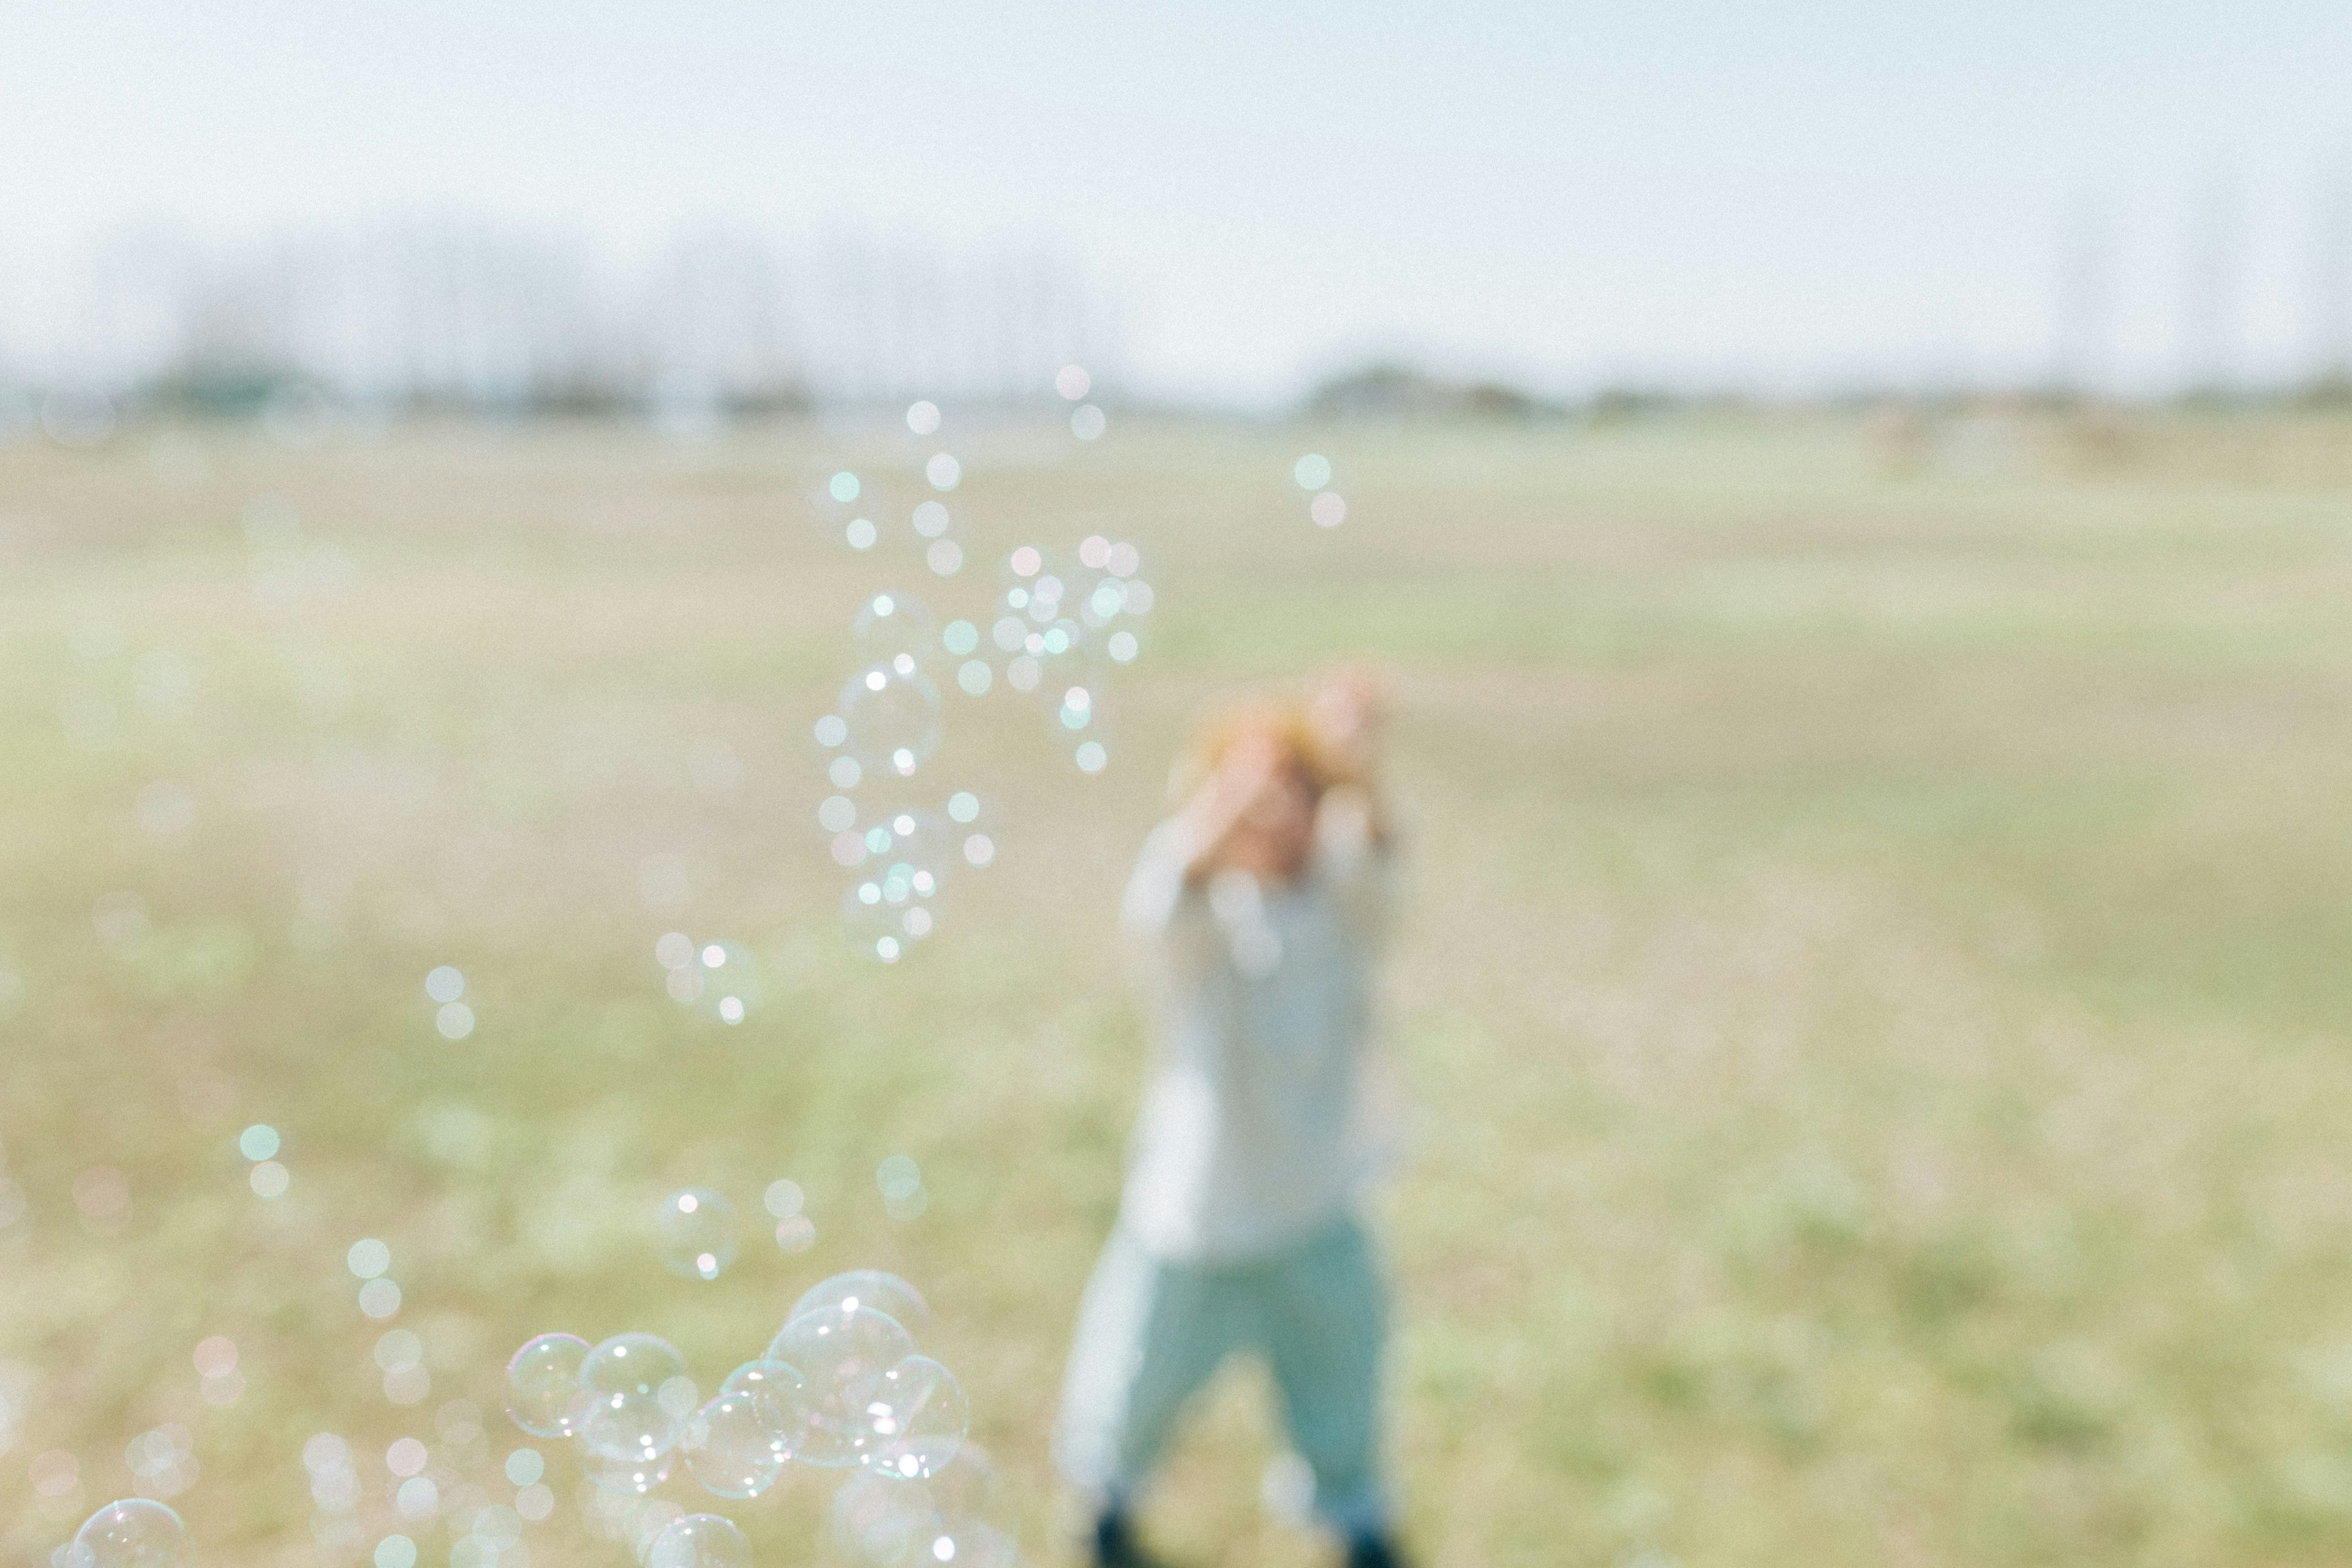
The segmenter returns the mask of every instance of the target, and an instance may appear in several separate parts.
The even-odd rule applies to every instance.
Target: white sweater
[[[1361,1187],[1389,1162],[1396,1143],[1394,1077],[1373,1048],[1374,968],[1392,900],[1393,852],[1369,840],[1361,814],[1333,798],[1320,816],[1317,848],[1296,881],[1265,887],[1244,872],[1219,872],[1205,888],[1186,886],[1185,870],[1201,851],[1177,819],[1163,823],[1148,837],[1124,896],[1123,915],[1156,1016],[1158,1059],[1134,1132],[1121,1223],[1150,1253],[1174,1260],[1218,1262],[1266,1255],[1309,1236],[1350,1209]]]

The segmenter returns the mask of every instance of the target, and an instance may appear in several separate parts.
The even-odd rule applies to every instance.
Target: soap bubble
[[[948,509],[941,503],[934,500],[921,502],[914,508],[910,520],[915,531],[925,540],[935,540],[944,533],[950,524],[951,519]]]
[[[844,471],[835,473],[829,481],[828,491],[834,500],[845,504],[857,499],[861,490],[861,483],[854,473]]]
[[[959,658],[971,654],[978,647],[979,635],[977,627],[971,621],[959,619],[949,624],[940,634],[941,646],[947,652]]]
[[[458,1000],[464,992],[465,983],[463,973],[453,966],[441,965],[429,972],[424,985],[428,996],[436,1003],[447,1003]]]
[[[91,1515],[76,1533],[72,1560],[81,1568],[184,1568],[193,1562],[193,1547],[185,1526],[173,1510],[153,1500],[135,1498],[112,1502]]]
[[[861,1308],[877,1310],[895,1321],[912,1336],[928,1329],[931,1315],[926,1299],[911,1283],[896,1274],[876,1269],[856,1269],[834,1275],[811,1287],[795,1301],[787,1317],[788,1321],[815,1313]]]
[[[685,1279],[712,1280],[734,1260],[740,1247],[735,1206],[725,1195],[701,1187],[680,1190],[664,1200],[656,1218],[662,1261],[670,1271]]]
[[[808,1428],[812,1411],[812,1400],[807,1378],[796,1368],[782,1362],[762,1359],[743,1363],[729,1375],[721,1393],[747,1394],[756,1399],[760,1422],[771,1438],[778,1456],[788,1458],[796,1450]]]
[[[937,687],[917,668],[911,656],[900,655],[888,664],[876,664],[851,679],[843,689],[837,706],[847,730],[844,743],[851,756],[864,770],[901,777],[908,775],[935,752],[940,741],[942,699]]]
[[[674,1466],[673,1456],[667,1454],[646,1459],[611,1459],[600,1456],[587,1469],[588,1479],[597,1490],[621,1497],[644,1496],[668,1480]]]
[[[905,1358],[864,1390],[864,1411],[872,1433],[858,1449],[859,1464],[905,1479],[931,1476],[955,1456],[969,1427],[969,1404],[959,1382],[942,1363],[919,1353]]]
[[[1056,373],[1054,384],[1057,393],[1067,401],[1076,402],[1087,395],[1092,385],[1092,378],[1087,370],[1077,364],[1069,364],[1063,367]]]
[[[943,492],[954,489],[961,481],[961,465],[952,455],[943,452],[932,456],[925,464],[925,475],[933,489]]]
[[[692,1002],[702,1014],[728,1025],[740,1024],[759,1000],[757,964],[748,950],[734,942],[711,942],[698,948],[690,963],[670,972],[666,983],[672,997]]]
[[[929,1544],[948,1531],[948,1523],[921,1485],[864,1472],[848,1479],[835,1493],[828,1519],[835,1562],[869,1568],[936,1568],[929,1555]]]
[[[919,1166],[909,1155],[895,1154],[884,1159],[877,1168],[877,1185],[886,1198],[905,1199],[921,1190],[922,1183]]]
[[[921,600],[903,593],[886,591],[870,595],[861,604],[853,620],[853,640],[861,662],[870,666],[890,664],[897,655],[908,653],[919,661],[931,654],[937,634],[933,615]]]
[[[667,1453],[675,1445],[694,1406],[690,1398],[681,1409],[664,1385],[685,1377],[685,1362],[674,1346],[653,1335],[635,1332],[614,1336],[596,1346],[581,1363],[579,1378],[583,1398],[574,1420],[574,1432],[585,1448],[601,1458],[643,1466]]]
[[[653,1540],[645,1555],[646,1568],[750,1568],[752,1559],[748,1540],[731,1521],[714,1514],[690,1514],[672,1521]]]
[[[905,909],[895,908],[884,901],[880,881],[868,879],[856,884],[845,892],[840,907],[843,930],[852,947],[863,954],[891,965],[898,963],[915,939],[904,928]]]
[[[959,839],[958,853],[965,865],[983,867],[992,862],[995,855],[994,841],[989,831],[994,825],[986,804],[970,792],[959,792],[948,801],[948,816],[956,826],[950,832]]]
[[[573,1405],[580,1393],[580,1371],[591,1349],[583,1339],[566,1333],[542,1333],[523,1345],[510,1361],[507,1373],[507,1409],[518,1427],[537,1437],[569,1436],[574,1428]]]
[[[928,1479],[908,1479],[864,1470],[848,1478],[835,1494],[828,1521],[835,1556],[840,1563],[880,1568],[937,1568],[943,1563],[961,1568],[1010,1568],[1017,1557],[1009,1539],[988,1523],[994,1490],[993,1467],[977,1445],[965,1443],[951,1460]]]
[[[994,1466],[983,1447],[969,1439],[959,1446],[954,1455],[919,1481],[901,1485],[918,1485],[949,1521],[980,1520],[992,1514],[997,1484]]]
[[[828,714],[816,721],[814,726],[814,736],[820,744],[828,749],[838,747],[845,741],[847,733],[846,722],[836,715]]]
[[[909,405],[906,415],[906,422],[909,430],[916,435],[930,435],[938,429],[940,422],[940,411],[935,404],[927,400],[919,400]]]
[[[808,1379],[812,1405],[810,1426],[795,1458],[819,1468],[840,1468],[855,1463],[862,1447],[873,1439],[875,1417],[867,1414],[868,1394],[882,1375],[913,1352],[913,1339],[897,1320],[868,1305],[845,1303],[793,1317],[772,1341],[765,1359],[786,1362]]]
[[[1294,479],[1301,489],[1315,491],[1323,489],[1329,484],[1333,468],[1328,458],[1319,454],[1308,453],[1299,458],[1294,467]]]
[[[844,923],[854,944],[861,944],[894,935],[910,942],[922,940],[935,928],[938,918],[925,896],[914,892],[915,872],[907,862],[895,862],[848,889],[843,900]],[[892,961],[898,952],[877,950],[877,955]]]
[[[270,1160],[280,1151],[281,1140],[275,1129],[266,1124],[256,1124],[246,1129],[239,1138],[239,1152],[247,1160],[257,1162]]]
[[[1338,493],[1327,490],[1317,495],[1309,504],[1309,516],[1318,526],[1327,529],[1335,528],[1344,521],[1348,510],[1345,501]]]
[[[1074,753],[1074,759],[1081,772],[1090,774],[1099,773],[1108,764],[1108,752],[1100,742],[1089,740],[1078,745]]]
[[[721,1392],[688,1421],[678,1446],[690,1471],[706,1489],[722,1498],[745,1499],[760,1496],[775,1483],[799,1432],[772,1429],[759,1392]]]
[[[583,1497],[583,1510],[601,1534],[609,1539],[628,1541],[636,1562],[642,1564],[652,1542],[672,1521],[685,1516],[686,1509],[663,1498],[623,1497],[608,1501],[600,1497]]]
[[[958,835],[950,823],[928,809],[902,806],[877,811],[864,830],[863,842],[867,858],[881,862],[881,868],[867,874],[886,880],[894,876],[904,883],[903,895],[927,900],[936,895],[951,865]],[[906,902],[900,889],[886,888],[888,901],[895,905]]]

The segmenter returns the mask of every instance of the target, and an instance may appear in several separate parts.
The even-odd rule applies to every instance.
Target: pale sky
[[[1160,395],[1268,404],[1369,352],[1395,349],[1564,391],[1625,378],[1784,388],[1875,380],[2013,380],[2046,366],[2066,235],[2105,234],[2109,380],[2157,385],[2183,374],[2197,255],[2219,255],[2228,371],[2246,380],[2293,373],[2315,353],[2316,218],[2332,169],[2352,174],[2352,5],[2309,0],[2203,5],[2074,0],[1391,4],[1384,0],[1175,0],[1155,6],[1012,0],[985,4],[370,0],[331,5],[284,0],[0,0],[0,292],[16,277],[20,303],[110,231],[161,223],[217,246],[442,211],[482,216],[571,241],[624,266],[688,225],[754,228],[795,244],[838,233],[955,246],[1051,244],[1124,300],[1129,380]]]

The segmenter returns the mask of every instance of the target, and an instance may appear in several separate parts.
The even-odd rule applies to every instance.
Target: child
[[[1176,812],[1147,838],[1124,899],[1123,921],[1142,958],[1159,1036],[1159,1061],[1139,1116],[1118,1221],[1083,1297],[1055,1447],[1065,1474],[1098,1503],[1093,1553],[1101,1568],[1143,1568],[1128,1510],[1185,1401],[1233,1351],[1255,1350],[1270,1362],[1293,1444],[1314,1470],[1316,1512],[1347,1542],[1349,1568],[1392,1568],[1399,1563],[1380,1478],[1378,1403],[1386,1292],[1355,1205],[1387,1152],[1370,1043],[1374,960],[1382,938],[1393,857],[1392,831],[1376,773],[1382,702],[1374,679],[1354,672],[1323,680],[1304,707],[1246,710],[1206,730],[1195,747]]]

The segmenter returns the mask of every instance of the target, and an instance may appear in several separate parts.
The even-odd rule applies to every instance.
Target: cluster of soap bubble
[[[1307,453],[1299,458],[1294,466],[1293,478],[1300,489],[1314,493],[1307,509],[1310,519],[1319,527],[1328,529],[1338,527],[1346,518],[1347,507],[1344,499],[1330,488],[1334,472],[1330,461],[1322,454]]]
[[[111,1502],[92,1514],[80,1527],[73,1540],[51,1553],[52,1568],[185,1568],[194,1560],[189,1531],[176,1512],[163,1502],[141,1497]]]
[[[828,777],[837,789],[854,789],[869,775],[899,779],[910,777],[935,753],[943,736],[941,691],[927,668],[937,657],[935,624],[927,606],[911,595],[886,589],[865,598],[852,625],[860,665],[840,689],[834,711],[818,721],[814,732],[819,744],[834,753],[827,764]]]
[[[944,498],[961,483],[961,463],[950,451],[934,450],[923,460],[922,473],[930,493],[906,509],[907,522],[921,549],[925,564],[937,575],[950,578],[961,571],[966,553],[954,533],[955,520]],[[820,512],[833,519],[849,547],[859,552],[873,550],[883,539],[885,523],[876,521],[898,514],[904,502],[870,479],[845,468],[829,475],[816,499]],[[936,404],[919,400],[905,411],[906,428],[917,437],[930,437],[939,432],[943,416]]]
[[[921,1489],[886,1494],[894,1518],[926,1519],[938,1510],[932,1482],[953,1489],[950,1469],[963,1447],[970,1410],[961,1386],[947,1367],[918,1351],[915,1331],[928,1325],[928,1306],[914,1287],[893,1275],[863,1269],[828,1279],[803,1295],[761,1354],[739,1365],[706,1402],[676,1348],[652,1333],[625,1332],[593,1346],[569,1333],[543,1333],[520,1348],[508,1367],[507,1407],[517,1426],[537,1437],[570,1439],[593,1488],[617,1500],[646,1497],[670,1479],[679,1464],[708,1493],[733,1501],[758,1498],[775,1485],[789,1464],[855,1471],[888,1489]],[[740,1529],[720,1515],[654,1510],[626,1516],[640,1521],[640,1557],[648,1568],[747,1568],[751,1553]]]
[[[939,807],[924,803],[905,784],[935,753],[943,736],[942,700],[932,672],[945,658],[975,646],[978,633],[969,621],[955,621],[941,630],[928,606],[909,595],[887,590],[868,595],[860,605],[851,630],[863,668],[844,686],[835,710],[815,721],[813,735],[828,755],[826,773],[833,790],[815,813],[835,862],[855,877],[841,900],[842,920],[855,947],[886,963],[895,963],[936,928],[940,896],[958,866],[985,867],[994,859],[995,845],[982,824],[980,798],[967,790],[955,792]]]
[[[858,666],[813,729],[832,789],[815,814],[835,863],[854,875],[841,900],[842,922],[857,950],[893,964],[938,927],[938,898],[955,868],[992,864],[998,847],[979,796],[966,790],[948,795],[944,812],[906,784],[934,757],[944,737],[945,687],[982,699],[1001,686],[1044,706],[1055,743],[1084,773],[1100,773],[1111,757],[1105,689],[1110,671],[1137,658],[1155,597],[1136,545],[1096,533],[1064,555],[1024,543],[1005,558],[997,600],[989,613],[940,624],[921,600],[892,588],[867,595],[852,621]],[[1104,433],[1104,415],[1086,399],[1093,382],[1083,367],[1070,364],[1055,375],[1055,391],[1077,407],[1071,419],[1074,434],[1090,441]],[[925,463],[926,480],[942,492],[961,482],[961,468],[941,452]],[[946,528],[945,505],[933,500],[915,508],[915,530],[927,537]],[[846,472],[835,475],[826,495],[843,505],[867,492],[865,481]],[[920,436],[937,431],[940,410],[926,401],[908,410],[908,427]],[[850,522],[850,543],[868,548],[877,535],[870,517]],[[673,994],[698,982],[673,963]]]
[[[687,1188],[669,1194],[656,1214],[656,1228],[664,1266],[682,1278],[707,1281],[717,1278],[735,1258],[740,1248],[736,1205],[723,1194],[706,1188]]]
[[[1053,727],[1083,773],[1099,773],[1109,759],[1103,691],[1112,668],[1131,663],[1140,652],[1142,627],[1155,603],[1154,590],[1140,575],[1141,554],[1134,544],[1091,534],[1066,558],[1024,543],[1011,552],[1003,564],[1003,585],[986,635],[994,652],[1004,657],[1004,685],[1045,704]],[[993,685],[993,672],[984,659],[971,658],[959,670],[959,685],[977,696]]]

